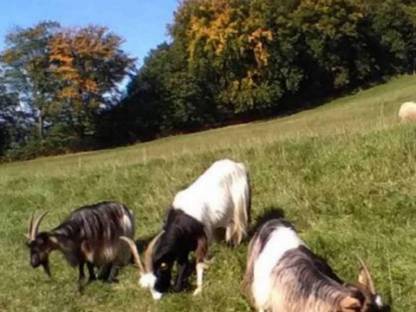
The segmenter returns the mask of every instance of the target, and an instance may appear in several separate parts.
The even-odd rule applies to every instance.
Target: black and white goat
[[[192,184],[186,189],[177,193],[171,207],[168,212],[163,230],[152,242],[146,250],[145,266],[142,266],[133,242],[129,241],[134,254],[138,256],[136,262],[141,271],[140,285],[151,290],[154,299],[160,299],[163,292],[167,291],[171,285],[171,273],[173,265],[177,264],[177,275],[173,289],[180,292],[185,287],[187,279],[193,271],[193,266],[189,260],[189,253],[194,251],[196,260],[197,287],[193,294],[201,293],[202,287],[204,264],[209,244],[213,239],[214,231],[220,228],[225,228],[225,240],[235,245],[240,243],[246,234],[250,212],[250,190],[248,173],[244,165],[227,159],[216,162],[209,168]]]
[[[39,226],[46,213],[37,218],[31,217],[27,238],[27,245],[30,250],[30,260],[32,267],[43,266],[46,273],[50,276],[49,255],[53,250],[60,250],[71,265],[79,267],[79,289],[82,290],[84,278],[84,265],[87,264],[90,281],[96,279],[94,268],[98,267],[101,271],[100,278],[107,281],[114,281],[118,267],[129,263],[131,255],[129,248],[119,240],[119,236],[134,237],[134,221],[132,213],[128,208],[121,204],[113,202],[103,202],[94,205],[82,207],[72,212],[62,224],[50,231],[44,232],[39,232]]]
[[[243,291],[247,294],[258,311],[284,312],[368,312],[385,311],[381,299],[376,293],[372,279],[365,264],[360,260],[362,266],[357,285],[344,284],[335,274],[324,260],[310,251],[291,225],[287,222],[277,219],[266,222],[255,235],[249,244],[247,267],[243,283]]]

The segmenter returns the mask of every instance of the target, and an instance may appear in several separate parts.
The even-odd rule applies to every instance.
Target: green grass
[[[340,276],[349,281],[355,281],[358,269],[356,254],[365,259],[370,267],[377,287],[384,299],[392,304],[394,311],[414,311],[416,302],[416,128],[411,125],[398,125],[396,114],[400,103],[415,98],[416,77],[405,76],[380,86],[326,104],[318,108],[282,118],[213,130],[190,135],[171,137],[156,141],[118,149],[38,159],[26,162],[18,162],[0,166],[0,311],[251,311],[250,307],[240,294],[239,285],[244,271],[247,243],[233,250],[220,243],[213,244],[211,249],[214,259],[206,274],[203,293],[195,298],[189,293],[167,295],[161,302],[153,302],[148,292],[137,287],[137,271],[129,266],[120,273],[120,283],[111,285],[96,283],[89,285],[82,296],[76,290],[77,271],[69,267],[58,253],[51,255],[53,280],[48,280],[43,272],[31,269],[24,238],[28,218],[33,211],[51,211],[42,224],[43,230],[55,226],[72,210],[83,205],[109,199],[121,201],[134,210],[137,227],[136,238],[143,238],[156,232],[160,227],[163,215],[176,192],[190,183],[216,159],[227,157],[244,162],[250,170],[253,189],[253,215],[255,220],[271,209],[280,209],[296,226],[304,239],[314,251],[326,258]]]

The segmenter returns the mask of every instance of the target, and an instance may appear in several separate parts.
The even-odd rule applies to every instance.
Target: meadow
[[[143,239],[156,233],[175,193],[189,184],[214,161],[221,158],[229,158],[244,162],[250,170],[253,193],[252,206],[253,224],[268,212],[276,212],[293,222],[303,238],[314,251],[327,259],[338,275],[348,281],[356,281],[359,266],[356,255],[364,259],[372,272],[376,287],[386,302],[392,305],[392,311],[416,311],[416,126],[398,124],[397,113],[400,103],[416,98],[416,76],[402,76],[382,85],[326,103],[316,108],[285,117],[216,129],[189,135],[176,136],[117,149],[36,159],[31,161],[0,165],[0,311],[252,311],[240,291],[240,283],[245,267],[247,241],[233,250],[220,242],[210,246],[213,261],[206,273],[203,293],[195,297],[189,292],[168,295],[159,302],[154,302],[148,292],[137,286],[137,270],[132,266],[122,269],[118,284],[91,283],[81,296],[76,288],[77,270],[69,267],[57,252],[51,256],[52,280],[41,271],[31,269],[24,236],[31,212],[50,211],[40,229],[49,229],[58,224],[71,210],[86,204],[107,200],[116,200],[124,203],[135,212],[136,238]]]

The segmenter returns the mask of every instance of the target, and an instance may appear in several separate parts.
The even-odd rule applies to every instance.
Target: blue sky
[[[178,0],[0,0],[0,50],[4,48],[4,35],[15,26],[27,27],[44,20],[52,20],[60,23],[64,26],[84,26],[90,24],[97,24],[107,27],[125,39],[123,48],[132,56],[138,58],[138,65],[142,65],[143,59],[149,50],[156,47],[160,43],[168,39],[166,25],[172,21],[174,11],[178,4]]]

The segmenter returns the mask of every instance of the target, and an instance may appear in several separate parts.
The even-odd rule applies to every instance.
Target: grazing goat
[[[248,296],[258,311],[283,312],[368,312],[385,311],[381,299],[376,293],[372,279],[365,264],[360,260],[362,266],[357,285],[344,284],[335,274],[324,260],[311,252],[290,224],[285,221],[274,219],[265,223],[255,235],[249,244],[247,267],[242,286],[243,290]]]
[[[189,276],[193,271],[193,266],[189,260],[189,253],[195,250],[197,281],[197,287],[193,294],[201,293],[205,257],[206,257],[209,243],[213,240],[214,231],[219,228],[225,228],[225,240],[235,245],[239,244],[245,235],[249,220],[250,210],[250,191],[248,174],[243,164],[234,162],[230,160],[221,160],[216,162],[209,168],[191,185],[186,189],[177,193],[171,207],[168,212],[163,230],[152,242],[147,249],[145,257],[145,267],[141,264],[134,242],[128,240],[131,248],[141,272],[140,285],[151,290],[154,299],[160,299],[163,292],[167,291],[171,284],[171,273],[173,265],[177,263],[177,275],[173,289],[177,291],[182,291]]]
[[[101,271],[99,278],[109,282],[114,281],[119,266],[127,264],[131,257],[129,248],[119,240],[119,236],[134,237],[134,221],[132,213],[128,208],[121,204],[113,202],[104,202],[93,205],[82,207],[72,212],[68,218],[59,226],[48,232],[38,232],[40,224],[46,213],[35,219],[32,215],[27,236],[27,245],[30,250],[30,261],[33,268],[42,266],[47,274],[51,276],[48,257],[53,250],[61,250],[70,265],[79,267],[79,289],[82,290],[84,283],[84,265],[87,264],[90,281],[96,279],[94,267],[98,267]]]
[[[398,116],[399,116],[401,122],[416,122],[416,103],[414,102],[406,102],[402,104],[399,110]]]

